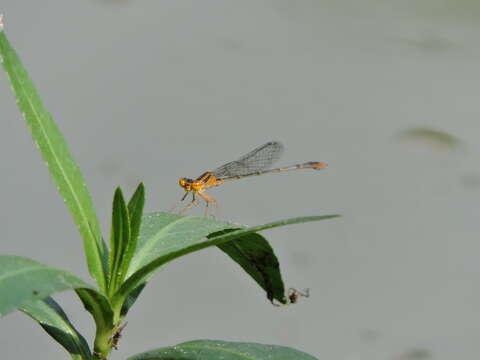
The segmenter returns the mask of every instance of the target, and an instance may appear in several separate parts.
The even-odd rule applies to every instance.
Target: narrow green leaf
[[[122,305],[121,312],[121,317],[125,316],[136,301],[139,296],[145,287],[146,286],[146,282],[145,282],[140,285],[136,287],[133,291],[129,293],[124,302]]]
[[[228,223],[223,223],[224,229],[221,228],[221,222],[205,217],[179,217],[173,214],[165,213],[157,213],[146,216],[144,220],[147,236],[153,236],[156,240],[145,240],[132,261],[132,266],[137,259],[137,267],[131,267],[132,273],[114,296],[113,303],[123,302],[126,297],[153,272],[163,265],[181,256],[212,246],[217,246],[259,231],[286,225],[334,218],[340,215],[315,216],[294,218],[270,223],[254,227],[240,229],[206,239],[203,238],[209,234],[230,228],[239,227]],[[145,257],[149,262],[143,266]],[[157,228],[154,224],[162,224]],[[207,228],[211,229],[205,233]]]
[[[14,94],[17,100],[18,106],[26,122],[55,183],[66,204],[69,209],[83,239],[89,271],[101,289],[105,289],[107,268],[107,253],[106,246],[102,238],[99,224],[89,192],[82,177],[78,166],[70,153],[66,142],[57,126],[44,106],[38,93],[33,83],[29,77],[19,58],[6,37],[4,31],[0,31],[0,59],[7,74]]]
[[[128,210],[130,225],[130,238],[126,245],[124,253],[122,256],[121,265],[119,271],[119,284],[124,280],[127,274],[129,266],[137,247],[138,237],[142,219],[145,196],[144,188],[143,184],[140,184],[130,200],[128,204]]]
[[[142,183],[141,183],[130,200],[128,206],[130,221],[130,225],[131,231],[129,244],[126,249],[124,259],[122,262],[121,275],[122,282],[126,278],[130,265],[131,260],[133,257],[137,248],[138,238],[142,222],[144,204],[145,200],[144,187]],[[146,285],[146,282],[136,287],[131,293],[130,292],[121,306],[120,317],[125,317],[129,310],[134,304]]]
[[[65,290],[79,288],[90,288],[92,287],[77,277],[63,270],[50,267],[33,260],[16,256],[0,255],[0,317],[34,300],[42,299],[54,293]]]
[[[41,327],[53,338],[68,351],[73,360],[90,360],[92,357],[88,344],[85,339],[74,327],[63,310],[50,296],[42,300],[35,300],[21,307],[20,310],[38,322]]]
[[[162,348],[150,351],[130,357],[128,360],[273,360],[319,360],[316,358],[303,352],[288,347],[273,345],[266,345],[254,343],[229,342],[214,340],[197,340],[183,343],[175,346]]]
[[[272,248],[266,239],[257,233],[253,233],[232,241],[217,246],[237,263],[267,292],[267,298],[271,301],[276,300],[283,304],[287,303],[284,284],[281,275],[279,262]],[[209,238],[215,237],[217,235],[212,233]]]
[[[142,219],[143,213],[143,209],[145,201],[145,192],[143,183],[140,183],[128,204],[128,211],[130,216],[131,232],[131,238],[134,239],[134,244],[136,245],[138,237]],[[136,246],[131,248],[133,249],[132,254],[136,251]]]
[[[130,239],[130,229],[128,209],[126,205],[120,188],[117,188],[115,192],[112,209],[112,220],[110,244],[109,271],[109,293],[113,294],[121,282],[121,276],[120,269],[124,254]]]

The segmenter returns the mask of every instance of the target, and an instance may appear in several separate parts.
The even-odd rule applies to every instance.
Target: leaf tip
[[[0,14],[0,32],[4,30],[3,15],[4,14]]]
[[[121,197],[123,200],[123,193],[120,187],[116,187],[114,194],[115,199],[117,197]]]

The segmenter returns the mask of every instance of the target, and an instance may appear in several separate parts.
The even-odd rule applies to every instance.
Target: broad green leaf
[[[149,238],[154,237],[153,243],[149,240],[145,240],[139,244],[139,249],[132,262],[137,267],[131,267],[131,274],[114,296],[113,303],[122,303],[128,294],[132,291],[157,269],[163,265],[181,256],[212,246],[217,246],[262,230],[291,224],[323,220],[338,217],[337,215],[302,217],[284,220],[253,227],[240,229],[205,239],[205,236],[215,232],[240,226],[221,222],[205,217],[181,217],[177,215],[166,213],[155,213],[147,216],[144,220],[145,232]],[[147,258],[149,262],[143,261]]]
[[[82,335],[74,327],[62,309],[50,296],[42,300],[35,300],[21,307],[20,310],[38,322],[40,326],[68,351],[73,360],[90,360],[92,357],[88,344]]]
[[[34,85],[16,53],[10,44],[4,32],[0,30],[0,59],[7,74],[20,111],[31,131],[32,136],[41,154],[60,193],[69,209],[83,239],[89,271],[101,289],[106,290],[107,258],[107,249],[102,237],[98,219],[95,212],[90,195],[79,169],[69,150],[66,142],[59,129],[46,109]]]
[[[273,345],[266,345],[254,343],[229,342],[214,340],[197,340],[183,343],[175,346],[162,348],[150,351],[130,357],[128,360],[274,360],[317,360],[317,358],[303,352],[288,347]]]
[[[211,233],[225,229],[240,226],[203,217],[187,217],[169,213],[160,212],[158,213],[151,213],[143,216],[135,254],[132,260],[127,274],[127,278],[137,270],[143,266],[151,262],[157,258],[175,249],[180,249],[186,246],[192,242],[197,242]],[[137,299],[144,286],[139,285],[146,281],[153,273],[153,271],[131,289],[132,293],[124,294],[119,301],[124,301],[123,299],[127,297],[124,304],[122,304],[122,315],[124,315]],[[120,306],[119,302],[116,306]]]
[[[197,243],[208,235],[225,229],[238,228],[242,226],[204,217],[185,216],[169,213],[160,212],[147,214],[143,217],[136,252],[131,262],[127,277],[131,276],[134,272],[158,258],[164,255],[177,250],[185,248],[193,243]]]
[[[113,294],[117,287],[121,282],[121,276],[120,269],[122,261],[130,239],[130,224],[128,210],[126,205],[120,188],[116,188],[112,209],[112,219],[110,243],[109,270],[109,293]]]
[[[287,303],[284,285],[281,275],[279,262],[272,248],[266,239],[257,233],[253,233],[240,238],[235,241],[231,241],[217,246],[242,267],[267,293],[267,298],[271,301],[275,299],[283,304]],[[216,236],[214,234],[208,238]]]
[[[77,277],[63,270],[50,267],[33,260],[16,256],[0,255],[0,317],[34,300],[42,299],[54,293],[68,289],[85,288],[90,288],[92,287]]]

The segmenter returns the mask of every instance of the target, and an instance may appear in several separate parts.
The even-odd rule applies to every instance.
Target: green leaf
[[[138,286],[131,292],[129,293],[124,302],[122,305],[121,312],[121,317],[125,316],[136,301],[139,296],[145,287],[146,286],[146,282]]]
[[[102,238],[99,224],[89,192],[82,177],[78,166],[70,153],[66,142],[57,126],[44,106],[38,93],[16,53],[10,44],[3,31],[0,31],[0,59],[7,74],[19,108],[31,132],[33,138],[41,154],[60,193],[69,209],[83,239],[89,271],[101,289],[106,289],[107,259],[107,253],[106,246]]]
[[[124,280],[127,274],[130,264],[131,260],[133,257],[137,247],[138,237],[142,221],[144,202],[145,204],[145,195],[144,188],[143,184],[140,184],[130,200],[128,204],[128,210],[130,225],[130,238],[126,246],[124,253],[122,257],[122,262],[120,270],[120,283]]]
[[[85,308],[93,317],[97,326],[97,331],[102,330],[111,329],[114,325],[114,319],[112,307],[109,301],[105,296],[93,289],[80,288],[75,290],[77,294],[82,302]]]
[[[143,214],[143,210],[145,201],[145,192],[143,183],[140,183],[128,204],[128,210],[130,217],[131,237],[135,246],[131,247],[132,257],[135,251]]]
[[[205,217],[182,217],[174,214],[164,213],[155,213],[146,216],[141,231],[139,248],[132,261],[132,265],[129,271],[130,275],[115,295],[112,301],[114,305],[118,302],[122,303],[128,294],[132,291],[157,269],[163,265],[181,256],[212,246],[217,246],[262,230],[291,224],[323,220],[338,217],[338,215],[316,216],[294,218],[270,223],[254,227],[237,230],[222,234],[206,239],[204,238],[209,234],[230,228],[236,228],[240,226],[221,222]]]
[[[38,322],[42,328],[69,352],[73,360],[90,360],[92,357],[88,344],[84,338],[75,328],[69,320],[67,316],[62,309],[50,296],[42,300],[35,300],[30,303],[23,305],[20,310]]]
[[[205,217],[185,216],[169,213],[159,212],[147,214],[143,217],[136,251],[129,268],[127,278],[139,269],[160,257],[175,250],[182,249],[205,238],[209,234],[226,229],[237,228],[241,226]]]
[[[319,360],[316,358],[303,352],[288,347],[273,345],[266,345],[254,343],[229,342],[213,340],[197,340],[183,343],[175,346],[162,348],[150,351],[130,357],[128,360],[273,360]]]
[[[122,261],[130,239],[130,224],[128,210],[126,205],[120,188],[117,188],[115,192],[112,210],[112,222],[110,244],[109,271],[109,294],[113,294],[122,280],[120,270]]]
[[[42,299],[54,293],[68,289],[83,288],[91,288],[89,285],[77,277],[63,270],[50,267],[39,263],[33,260],[16,256],[0,255],[0,317],[34,300]]]
[[[225,229],[240,226],[203,217],[186,217],[175,214],[161,212],[148,214],[142,217],[142,221],[136,251],[132,260],[127,274],[127,278],[144,266],[173,249],[180,249],[192,242],[199,241],[211,233]],[[114,301],[116,307],[122,306],[121,314],[124,315],[137,299],[144,286],[140,287],[153,273],[152,271],[126,293],[123,294]]]
[[[406,140],[413,141],[420,144],[423,144],[433,149],[439,149],[452,150],[459,147],[463,144],[461,139],[451,134],[444,131],[432,128],[426,127],[416,127],[405,130],[397,135],[400,140]]]
[[[108,345],[111,332],[115,325],[114,314],[111,304],[106,297],[94,290],[90,289],[76,289],[77,294],[81,300],[86,310],[93,316],[96,326],[96,334],[94,346],[94,351],[98,353],[102,353]]]
[[[275,299],[283,304],[287,303],[284,284],[281,275],[279,262],[272,248],[266,239],[263,236],[253,233],[240,238],[235,241],[231,241],[217,246],[243,268],[267,293],[267,298],[271,301]],[[212,234],[209,238],[217,236]]]

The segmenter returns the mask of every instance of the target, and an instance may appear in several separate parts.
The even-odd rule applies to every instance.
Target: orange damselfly
[[[313,161],[279,168],[269,169],[280,157],[283,152],[283,146],[280,142],[270,141],[246,154],[238,159],[221,166],[214,170],[205,172],[195,180],[183,177],[179,179],[179,185],[186,191],[180,201],[184,201],[191,192],[192,194],[192,201],[179,212],[182,213],[194,205],[198,205],[197,195],[206,202],[205,214],[208,210],[209,203],[217,204],[217,200],[210,195],[206,194],[205,190],[211,187],[219,186],[226,181],[261,175],[271,173],[275,173],[293,170],[304,169],[313,169],[318,170],[326,167],[327,163]]]

